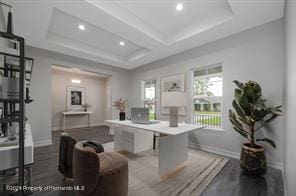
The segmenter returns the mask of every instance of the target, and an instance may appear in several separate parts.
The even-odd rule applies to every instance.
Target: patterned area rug
[[[228,159],[223,157],[192,149],[189,149],[189,159],[186,167],[174,176],[161,182],[158,173],[158,155],[156,151],[148,151],[135,155],[130,154],[126,155],[129,165],[129,196],[168,196],[179,195],[186,196],[192,195],[199,196],[208,185],[227,163]],[[113,142],[104,144],[105,151],[113,151]]]

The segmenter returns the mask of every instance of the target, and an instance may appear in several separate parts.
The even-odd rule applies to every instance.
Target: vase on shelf
[[[92,105],[90,105],[86,103],[87,104],[83,104],[82,107],[84,112],[87,112],[89,107]]]
[[[18,128],[18,123],[14,122],[13,123],[9,123],[8,130],[8,135],[7,133],[8,139],[9,140],[16,140],[18,135],[18,131],[19,127]]]
[[[124,100],[120,98],[121,99],[116,100],[113,104],[113,108],[114,106],[119,112],[119,120],[122,121],[126,120],[126,116],[125,111],[128,105],[127,100]]]
[[[119,120],[122,121],[126,120],[126,116],[125,112],[121,111],[119,113]]]

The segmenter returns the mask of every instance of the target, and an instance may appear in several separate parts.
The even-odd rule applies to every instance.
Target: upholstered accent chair
[[[98,152],[93,148],[87,145],[82,142],[77,142],[74,147],[73,158],[73,166],[74,186],[80,186],[82,190],[76,191],[76,196],[127,196],[128,192],[128,163],[126,158],[122,155],[116,152]]]
[[[68,179],[72,180],[73,178],[73,153],[74,145],[78,142],[75,138],[64,132],[65,133],[62,133],[60,142],[59,161],[59,165],[58,169],[62,175],[63,175],[64,179]],[[94,141],[84,141],[83,144],[84,146],[88,146],[89,148],[93,148],[97,153],[104,152],[104,149],[102,145]]]

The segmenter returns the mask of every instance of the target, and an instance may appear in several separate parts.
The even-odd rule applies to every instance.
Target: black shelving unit
[[[9,43],[13,43],[14,46],[17,52],[16,54],[12,54],[6,51],[0,51],[1,62],[0,71],[1,79],[6,78],[8,82],[14,79],[18,84],[18,88],[16,94],[9,94],[8,90],[2,88],[2,92],[0,100],[0,105],[2,105],[2,114],[0,119],[1,129],[1,136],[7,136],[9,125],[14,122],[18,123],[19,131],[18,137],[19,149],[18,181],[18,186],[24,186],[24,173],[25,167],[24,163],[25,123],[26,119],[25,114],[25,104],[33,101],[29,95],[29,88],[33,65],[34,59],[25,57],[25,40],[21,37],[13,34],[12,29],[12,19],[11,6],[0,2],[0,5],[8,6],[10,10],[8,14],[7,31],[5,32],[0,32],[0,38],[5,40]],[[3,91],[7,90],[7,96],[3,97]],[[19,195],[24,195],[23,189],[22,191],[20,188]]]

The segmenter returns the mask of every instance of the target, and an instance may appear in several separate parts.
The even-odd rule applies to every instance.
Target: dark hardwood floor
[[[263,177],[248,176],[241,173],[241,170],[239,165],[239,161],[231,158],[227,164],[203,192],[202,196],[284,196],[284,188],[281,171],[272,168],[268,168],[267,174]]]
[[[242,175],[240,169],[238,160],[231,159],[205,190],[202,194],[202,196],[283,196],[284,192],[282,176],[280,171],[270,168],[268,169],[268,173],[263,177],[257,177]],[[44,186],[48,185],[57,186],[67,186],[72,183],[68,181],[63,181],[61,176],[57,169],[58,167],[58,157],[60,137],[61,131],[55,131],[52,135],[54,145],[35,148],[34,155],[33,178],[33,186]],[[98,127],[79,129],[68,131],[67,132],[79,140],[94,140],[103,143],[113,141],[113,136],[108,134],[108,127],[104,126]],[[36,192],[32,195],[59,196],[71,196],[75,194],[70,191],[48,191],[46,192]]]
[[[32,176],[33,186],[45,186],[49,185],[54,186],[70,186],[72,182],[68,181],[63,181],[61,175],[58,170],[59,150],[60,137],[62,132],[60,131],[53,131],[52,134],[53,145],[47,146],[34,148],[34,162]],[[113,141],[113,136],[109,134],[109,128],[106,126],[101,126],[97,127],[85,128],[79,129],[67,130],[66,132],[80,141],[93,140],[103,144],[109,142]],[[75,194],[70,191],[61,191],[63,192],[55,191],[44,191],[42,192],[36,192],[32,195],[40,195],[53,196],[60,195],[71,196]]]

